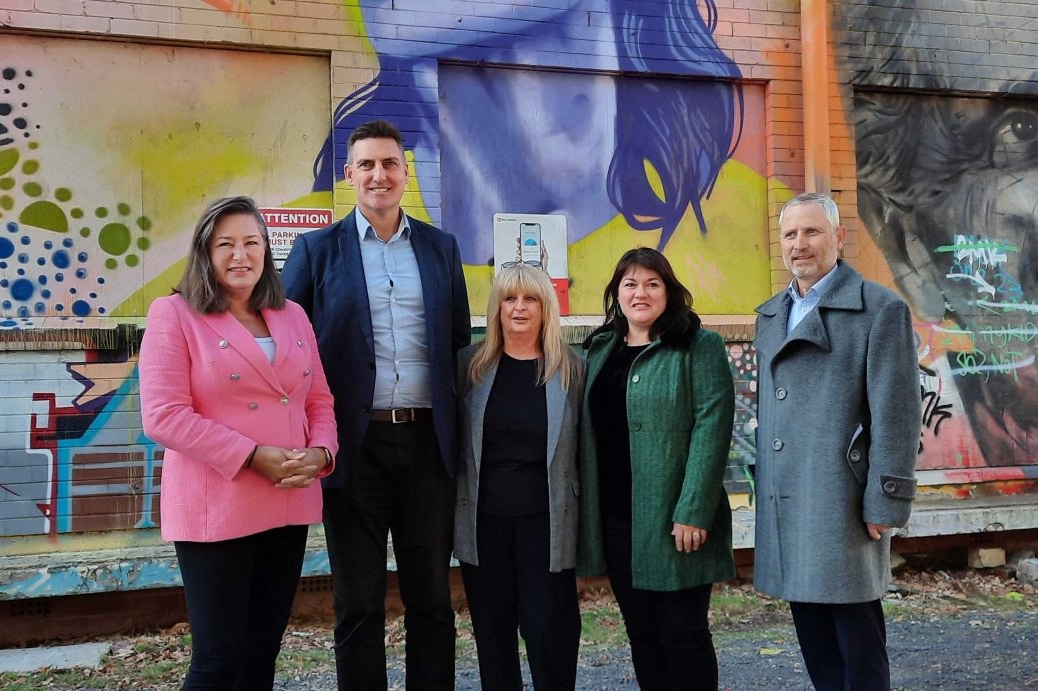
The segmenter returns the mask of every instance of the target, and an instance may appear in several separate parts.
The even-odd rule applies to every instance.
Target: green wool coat
[[[731,511],[723,483],[731,441],[734,416],[734,386],[723,339],[715,332],[700,328],[688,345],[668,345],[655,340],[634,360],[628,377],[627,404],[632,472],[633,587],[646,590],[673,591],[734,578]],[[579,575],[596,576],[606,574],[600,513],[598,461],[587,396],[611,351],[621,343],[616,333],[601,333],[593,339],[587,354],[588,367],[580,430],[580,466],[581,488],[577,567]],[[709,538],[697,552],[678,553],[671,533],[674,522],[707,529]]]

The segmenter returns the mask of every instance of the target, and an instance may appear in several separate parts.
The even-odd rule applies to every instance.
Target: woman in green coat
[[[580,468],[581,482],[578,572],[582,575],[608,575],[628,633],[637,680],[641,689],[717,689],[717,662],[707,621],[712,584],[734,577],[731,514],[723,480],[731,440],[734,411],[734,384],[721,336],[703,328],[691,307],[691,293],[678,281],[666,257],[653,249],[639,248],[623,254],[603,295],[607,321],[586,343],[588,368],[580,436]]]

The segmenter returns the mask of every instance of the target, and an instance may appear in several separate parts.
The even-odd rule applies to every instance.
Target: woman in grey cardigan
[[[583,385],[583,363],[562,338],[557,298],[545,271],[520,263],[499,273],[493,285],[488,305],[486,341],[459,352],[460,448],[454,554],[459,559],[475,637],[483,690],[521,691],[523,687],[519,660],[517,630],[523,635],[535,689],[556,690],[574,689],[580,629],[575,573],[578,489],[576,463],[577,424]]]
[[[654,249],[640,248],[627,252],[620,260],[604,295],[607,322],[588,341],[586,396],[581,417],[580,468],[582,483],[578,569],[583,576],[607,573],[630,639],[633,664],[640,689],[717,689],[718,671],[708,620],[712,583],[734,577],[731,515],[723,480],[731,439],[734,410],[734,386],[723,340],[718,334],[701,328],[698,316],[691,310],[691,293],[677,280],[667,259]]]

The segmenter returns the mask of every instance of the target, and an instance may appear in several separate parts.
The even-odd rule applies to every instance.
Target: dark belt
[[[371,411],[371,421],[375,422],[396,424],[417,422],[432,419],[432,410],[429,408],[397,408],[393,409],[376,409]]]

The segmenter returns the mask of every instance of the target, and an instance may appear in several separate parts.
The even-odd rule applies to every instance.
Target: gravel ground
[[[940,571],[903,574],[896,588],[885,601],[893,688],[897,689],[1012,690],[1038,688],[1038,599],[1033,588],[993,574],[965,570],[951,573]],[[747,586],[725,586],[715,597],[714,637],[718,655],[721,688],[733,690],[811,690],[786,605],[754,596]],[[578,690],[637,689],[627,645],[618,631],[608,646],[597,643],[582,646],[578,672]],[[457,666],[457,690],[466,691],[481,688],[470,636],[462,634],[470,642],[461,646]],[[283,681],[277,688],[292,691],[334,689],[334,676],[329,671]],[[608,619],[610,603],[605,595],[584,603],[586,627],[590,608],[596,620]],[[390,688],[404,689],[403,658],[398,652],[390,658]]]
[[[1013,690],[1038,689],[1038,596],[1033,586],[1016,582],[1006,570],[932,569],[903,570],[896,575],[894,588],[885,599],[893,684],[896,689]],[[786,604],[756,595],[748,584],[724,584],[715,588],[711,611],[722,689],[777,691],[811,689]],[[102,689],[106,691],[165,691],[179,688],[190,656],[190,634],[186,623],[166,629],[139,634],[91,639],[110,643],[111,651],[97,670],[45,670],[23,675],[0,674],[0,690],[15,691]],[[589,691],[636,689],[622,622],[608,590],[596,585],[583,588],[581,602],[583,626],[577,689]],[[336,689],[329,621],[292,621],[282,649],[276,686],[281,691],[327,691]],[[458,612],[457,690],[464,691],[480,689],[475,649],[466,612]],[[402,617],[387,622],[390,689],[404,689]]]
[[[900,616],[895,607],[888,625],[888,641],[892,670],[892,682],[895,689],[1012,690],[1038,688],[1038,660],[1035,656],[1038,639],[1038,619],[1035,612],[998,610],[946,612],[938,616]],[[790,622],[747,631],[715,633],[721,689],[742,690],[811,690]],[[586,691],[609,691],[615,689],[637,689],[627,647],[581,655],[577,688]],[[280,683],[276,688],[295,691],[334,689],[334,675],[327,673]],[[458,691],[480,690],[478,673],[472,660],[459,659],[456,681]],[[402,660],[396,659],[390,670],[391,688],[403,689]],[[524,669],[528,688],[533,688]]]

